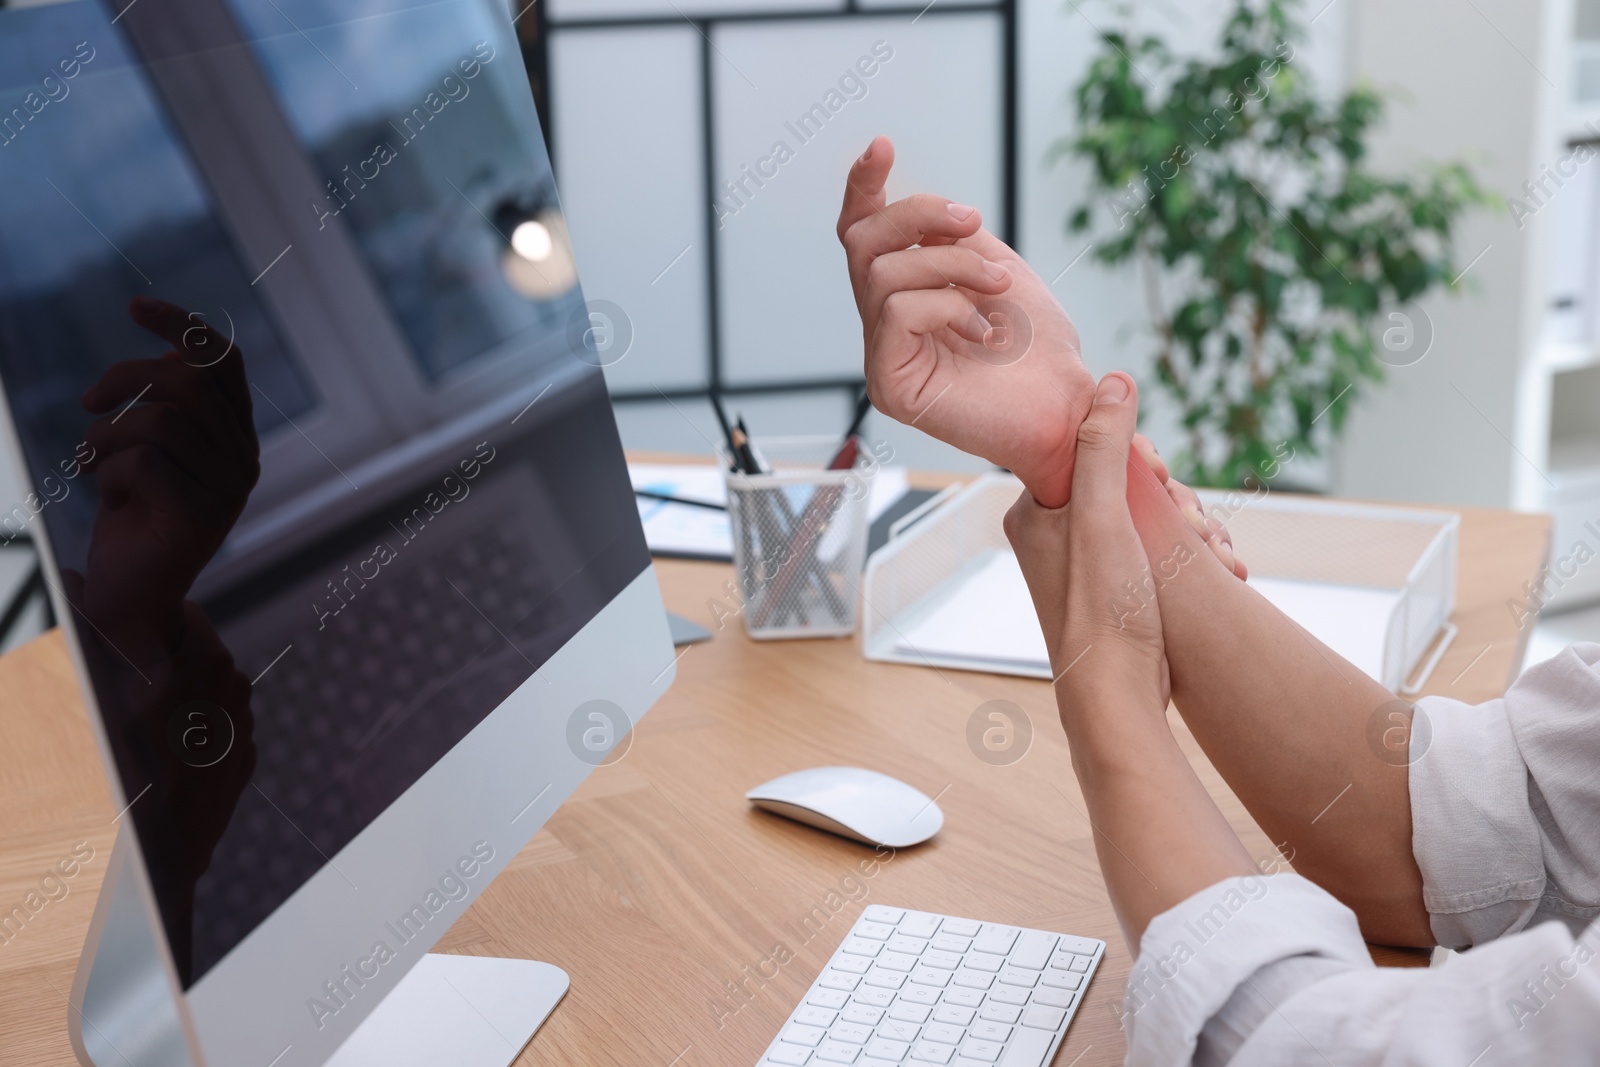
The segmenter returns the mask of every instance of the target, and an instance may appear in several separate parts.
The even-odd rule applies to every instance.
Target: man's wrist
[[[1058,685],[1058,705],[1063,726],[1076,758],[1080,754],[1099,763],[1117,764],[1125,759],[1137,759],[1153,744],[1172,739],[1159,693],[1144,691],[1147,687],[1136,682],[1121,684],[1108,680],[1080,683],[1068,687],[1064,678]]]

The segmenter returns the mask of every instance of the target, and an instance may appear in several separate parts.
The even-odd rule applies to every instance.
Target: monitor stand
[[[332,1067],[438,1067],[509,1067],[565,993],[570,981],[561,968],[534,961],[430,953],[423,956],[325,1063]],[[195,1067],[151,922],[130,867],[132,845],[125,828],[120,828],[74,980],[69,1011],[69,1035],[79,1063],[89,1067]]]

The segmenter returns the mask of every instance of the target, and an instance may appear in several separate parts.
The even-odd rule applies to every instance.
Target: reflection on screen
[[[583,308],[525,76],[497,0],[353,4],[339,0],[173,0],[130,7],[115,27],[101,7],[81,1],[0,12],[0,375],[35,493],[0,516],[0,539],[47,538],[163,922],[184,985],[195,983],[318,872],[338,874],[337,854],[515,690],[541,685],[537,671],[649,564],[602,377],[588,352],[572,348],[572,313]],[[279,202],[305,208],[278,259],[246,267],[238,234],[275,217],[259,188],[222,177],[239,158]],[[183,36],[199,10],[238,19],[240,37],[146,64],[134,44]],[[266,152],[267,128],[204,125],[230,93],[277,116],[297,141]],[[369,334],[407,338],[411,351],[357,350],[342,339]],[[359,252],[356,278],[325,284],[349,236]],[[460,371],[494,365],[494,390],[460,392]],[[333,182],[319,207],[306,202],[295,167]],[[383,295],[371,308],[340,298],[356,284]],[[185,78],[214,57],[202,91],[184,95]],[[312,312],[339,328],[307,338],[303,320]]]
[[[514,291],[501,264],[516,226],[555,208],[554,181],[531,117],[527,76],[516,51],[498,47],[494,10],[477,0],[356,0],[335,5],[321,0],[229,0],[296,131],[326,182],[323,195],[305,208],[326,225],[337,218],[352,228],[424,372],[434,379],[527,330],[561,325],[572,311],[570,265],[548,264],[532,275],[533,291]]]
[[[214,316],[248,355],[251,377],[272,395],[278,406],[260,405],[254,416],[261,433],[305,411],[315,401],[309,383],[281,342],[276,326],[250,284],[188,153],[101,6],[82,2],[5,12],[6,30],[0,38],[0,277],[0,354],[7,391],[29,424],[20,428],[33,481],[62,473],[59,464],[75,455],[89,421],[78,403],[82,387],[118,359],[158,356],[166,346],[124,316],[109,318],[98,310],[149,292],[158,278],[163,294],[204,316]],[[93,488],[62,501],[83,520],[93,511]]]

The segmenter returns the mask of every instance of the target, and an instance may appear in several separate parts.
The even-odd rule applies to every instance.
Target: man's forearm
[[[1093,701],[1092,716],[1063,715],[1076,773],[1093,829],[1100,867],[1130,951],[1136,954],[1145,928],[1154,917],[1222,879],[1258,872],[1250,857],[1198,779],[1171,734],[1162,708],[1121,707],[1115,694]]]
[[[1419,870],[1413,856],[1407,766],[1387,761],[1368,744],[1369,722],[1395,702],[1395,696],[1312,637],[1225,569],[1176,509],[1166,491],[1135,454],[1130,471],[1128,502],[1155,576],[1154,594],[1161,616],[1174,702],[1209,758],[1255,818],[1303,874],[1322,885],[1356,912],[1368,939],[1393,944],[1432,945]]]

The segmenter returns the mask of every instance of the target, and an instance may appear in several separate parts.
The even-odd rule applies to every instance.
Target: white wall
[[[1341,493],[1371,498],[1498,506],[1511,504],[1513,481],[1530,473],[1510,443],[1531,420],[1517,418],[1521,355],[1531,350],[1539,318],[1543,247],[1537,226],[1518,232],[1506,207],[1477,212],[1462,226],[1459,251],[1462,264],[1488,249],[1467,276],[1469,291],[1459,297],[1431,299],[1424,306],[1437,332],[1433,348],[1419,364],[1393,371],[1387,388],[1363,404],[1350,424],[1335,484]],[[1467,159],[1488,189],[1506,197],[1555,155],[1539,151],[1550,134],[1543,121],[1545,79],[1558,80],[1563,72],[1538,70],[1552,6],[1521,0],[1477,0],[1469,7],[1452,0],[1345,0],[1352,12],[1352,68],[1392,96],[1388,119],[1375,144],[1374,163],[1381,168],[1406,169],[1426,160]],[[1521,451],[1539,463],[1538,449],[1520,439]]]

